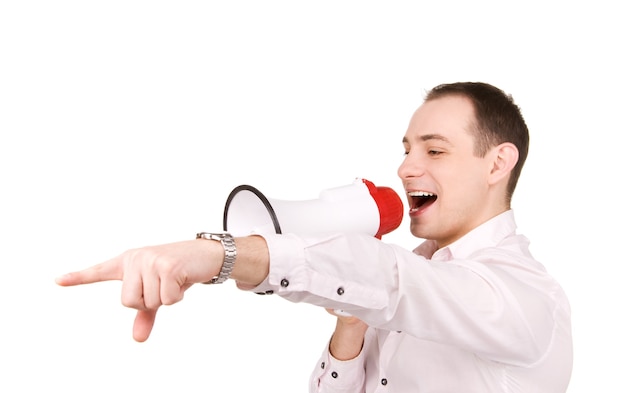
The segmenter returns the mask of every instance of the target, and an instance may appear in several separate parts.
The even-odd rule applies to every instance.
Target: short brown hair
[[[510,202],[528,154],[529,142],[529,131],[519,108],[515,103],[511,95],[507,94],[500,89],[487,83],[475,82],[456,82],[458,83],[442,84],[435,87],[428,92],[424,100],[427,101],[451,95],[459,95],[467,98],[473,103],[475,118],[475,154],[480,157],[484,156],[489,149],[505,142],[513,143],[519,151],[518,161],[512,171],[507,187],[507,202]]]

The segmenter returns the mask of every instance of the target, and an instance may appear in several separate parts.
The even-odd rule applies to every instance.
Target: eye
[[[440,151],[435,149],[431,149],[429,150],[428,151],[428,155],[433,156],[437,156],[443,154],[443,151]]]

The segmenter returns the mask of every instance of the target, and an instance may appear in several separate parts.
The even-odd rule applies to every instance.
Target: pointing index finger
[[[68,273],[56,278],[55,281],[58,285],[65,286],[72,286],[92,283],[113,280],[121,280],[123,277],[122,269],[120,267],[122,263],[122,257],[118,257],[80,271]]]

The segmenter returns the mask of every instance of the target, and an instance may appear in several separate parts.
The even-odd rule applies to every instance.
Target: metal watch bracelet
[[[196,233],[196,239],[203,239],[220,241],[224,249],[224,260],[219,274],[204,284],[220,284],[226,281],[230,276],[232,272],[237,254],[236,246],[232,235],[226,232],[216,233],[204,232]]]

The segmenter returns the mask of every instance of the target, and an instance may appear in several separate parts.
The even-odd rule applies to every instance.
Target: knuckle
[[[184,298],[185,290],[189,287],[179,285],[178,283],[171,282],[168,286],[163,288],[162,294],[161,296],[164,304],[171,305],[180,301]]]
[[[129,295],[130,294],[123,293],[122,295],[121,302],[123,306],[130,308],[139,310],[143,310],[146,308],[144,304],[142,299],[137,299],[137,297]]]
[[[162,298],[162,301],[163,305],[172,305],[182,300],[183,298],[182,294],[164,294]]]
[[[159,308],[162,305],[160,301],[155,300],[153,301],[144,301],[144,305],[146,309],[150,310],[154,310]]]

